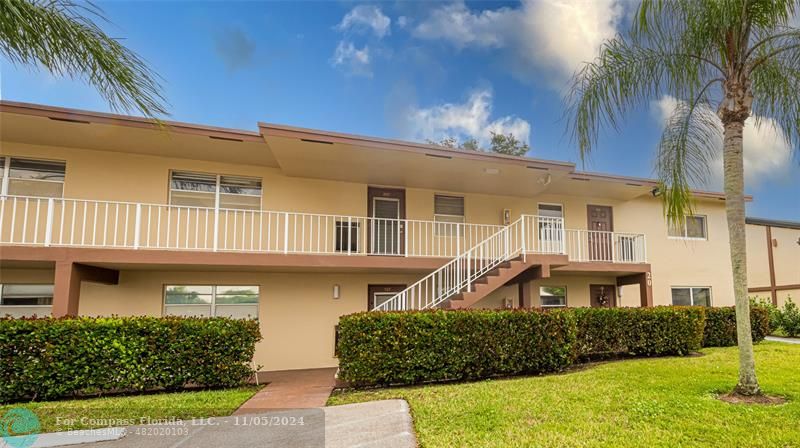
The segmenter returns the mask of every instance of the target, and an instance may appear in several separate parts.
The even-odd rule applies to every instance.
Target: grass
[[[478,446],[487,447],[720,447],[795,447],[800,445],[800,346],[782,343],[764,342],[756,346],[757,374],[765,393],[786,397],[789,403],[771,406],[729,404],[716,399],[717,394],[731,391],[737,379],[737,347],[704,349],[701,357],[643,359],[606,363],[583,370],[557,375],[464,383],[337,393],[329,400],[329,405],[395,398],[404,398],[410,405],[419,442],[424,447]]]
[[[85,399],[22,403],[0,406],[0,417],[9,409],[23,407],[35,412],[40,421],[43,432],[51,432],[112,426],[123,426],[141,424],[143,419],[158,420],[173,419],[190,419],[195,417],[228,416],[261,387],[253,386],[232,389],[191,391],[130,396],[121,396]]]

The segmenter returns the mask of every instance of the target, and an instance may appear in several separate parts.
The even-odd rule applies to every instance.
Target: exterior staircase
[[[441,267],[373,309],[375,311],[392,311],[417,310],[435,308],[467,308],[533,266],[526,262],[526,253],[530,250],[537,253],[565,254],[563,219],[524,215],[516,221],[504,227],[484,240],[460,254]]]
[[[443,303],[443,308],[456,309],[468,308],[497,289],[503,286],[511,280],[534,266],[528,263],[521,257],[520,257],[500,263],[497,267],[487,272],[481,277],[475,280],[469,290],[454,295]]]

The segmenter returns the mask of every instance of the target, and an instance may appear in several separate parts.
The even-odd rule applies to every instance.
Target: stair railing
[[[469,289],[473,282],[501,264],[526,253],[526,217],[523,216],[454,258],[447,263],[399,293],[374,307],[373,311],[397,311],[434,308],[454,295]]]

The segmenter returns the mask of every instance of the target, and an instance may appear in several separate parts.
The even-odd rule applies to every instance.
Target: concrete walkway
[[[293,370],[266,372],[259,373],[259,383],[270,383],[244,403],[233,415],[238,415],[260,413],[271,410],[299,409],[324,407],[336,383],[335,375],[337,368],[318,369]]]
[[[787,343],[792,344],[800,344],[800,338],[790,338],[771,336],[766,336],[765,339],[770,341]]]
[[[81,445],[80,448],[180,448],[245,448],[256,447],[305,448],[412,448],[417,446],[408,405],[404,400],[386,400],[330,407],[279,411],[157,425],[128,427],[125,436],[119,440]]]

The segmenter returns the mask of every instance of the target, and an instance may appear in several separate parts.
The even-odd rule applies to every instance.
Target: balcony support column
[[[617,277],[617,286],[623,286],[627,285],[638,284],[640,289],[640,307],[652,307],[653,305],[652,280],[651,271],[639,273],[625,276]]]
[[[76,263],[69,260],[61,260],[55,262],[54,289],[52,312],[53,317],[78,316],[81,283],[85,281],[110,285],[116,285],[119,281],[119,271]]]

